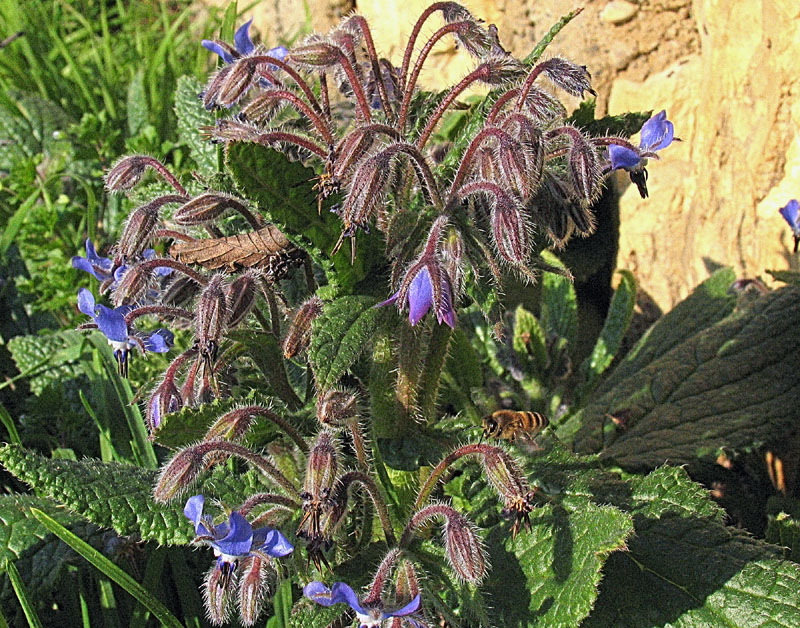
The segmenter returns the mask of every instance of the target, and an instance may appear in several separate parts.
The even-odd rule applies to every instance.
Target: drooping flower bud
[[[403,558],[398,565],[395,575],[395,585],[396,595],[398,599],[411,599],[420,593],[420,586],[415,567],[411,561]]]
[[[358,403],[357,396],[352,391],[331,389],[318,397],[316,408],[317,418],[324,425],[334,427],[341,427],[356,419],[359,415]]]
[[[478,80],[491,86],[498,86],[518,79],[524,74],[524,66],[511,56],[494,54],[486,58],[475,70],[480,70],[480,74],[477,76]]]
[[[205,451],[202,447],[190,446],[177,453],[160,471],[153,493],[155,501],[164,503],[179,496],[187,491],[193,484],[204,467],[203,463]]]
[[[491,212],[490,219],[492,229],[493,241],[501,257],[512,264],[519,265],[525,264],[530,252],[529,228],[523,215],[522,207],[516,204],[512,205],[507,203],[497,202]]]
[[[205,89],[201,94],[205,109],[212,110],[218,106],[218,100],[221,88],[226,82],[232,67],[231,65],[225,65],[212,75]]]
[[[499,447],[492,446],[486,450],[482,458],[482,463],[487,477],[492,485],[501,497],[507,500],[523,496],[530,490],[524,475],[519,467],[509,454]]]
[[[296,312],[288,329],[288,333],[284,339],[282,348],[284,356],[289,359],[305,351],[308,347],[310,342],[312,322],[322,313],[323,303],[318,297],[313,296],[300,306]]]
[[[225,107],[230,107],[242,98],[253,85],[257,64],[247,58],[243,58],[230,65],[230,70],[227,74],[224,81],[219,87],[216,97],[216,103]]]
[[[134,210],[128,217],[117,245],[117,251],[123,260],[134,259],[142,254],[151,242],[159,223],[160,204],[150,202]]]
[[[592,144],[579,132],[572,135],[572,145],[568,157],[569,170],[573,184],[583,204],[587,206],[592,204],[601,191],[600,184],[600,170],[598,166],[598,157]]]
[[[239,606],[242,623],[246,626],[253,626],[260,613],[267,587],[266,582],[267,571],[265,561],[256,555],[244,560],[240,568],[239,583]]]
[[[554,57],[540,63],[541,70],[557,85],[570,94],[580,98],[584,98],[584,92],[588,92],[592,95],[597,96],[596,92],[591,88],[591,76],[585,66],[581,66],[560,57]]]
[[[203,590],[206,612],[211,623],[218,626],[226,624],[232,612],[232,603],[233,581],[236,577],[228,567],[228,563],[222,563],[222,567],[218,564],[214,565],[207,574]]]
[[[309,453],[303,488],[304,493],[310,495],[312,499],[325,499],[330,495],[338,473],[338,453],[334,435],[327,430],[323,430],[319,434]]]
[[[244,204],[237,199],[225,194],[214,192],[209,192],[198,196],[183,205],[174,212],[173,219],[178,225],[191,226],[200,225],[218,218],[228,209],[234,209],[245,208]]]
[[[207,431],[203,440],[220,440],[239,441],[249,430],[258,415],[254,413],[250,406],[245,408],[238,408],[228,412],[217,418],[217,419]]]
[[[313,36],[307,39],[305,43],[290,50],[288,56],[288,61],[302,65],[314,70],[332,67],[339,62],[339,53],[333,44],[323,41],[317,36]]]
[[[128,190],[133,188],[139,182],[147,167],[147,157],[140,155],[131,155],[121,159],[107,172],[105,180],[106,188],[112,192]]]
[[[183,401],[177,388],[172,379],[165,379],[155,390],[147,404],[146,411],[146,419],[148,430],[151,434],[160,426],[162,421],[165,416],[180,409],[183,405]]]
[[[252,269],[244,272],[231,283],[226,292],[228,312],[228,319],[225,326],[230,329],[235,327],[244,320],[255,304],[258,287],[259,277],[258,271]]]
[[[120,307],[127,304],[134,304],[140,301],[147,291],[151,284],[154,275],[139,263],[128,268],[119,282],[111,297],[116,307]]]
[[[211,278],[198,299],[195,329],[196,340],[201,354],[205,360],[213,363],[216,359],[220,341],[225,328],[225,323],[228,318],[228,311],[224,275],[216,274]]]

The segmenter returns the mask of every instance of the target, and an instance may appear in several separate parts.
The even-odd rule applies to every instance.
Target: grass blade
[[[30,599],[17,569],[13,562],[7,560],[4,567],[8,575],[15,593],[21,605],[30,628],[43,628],[43,625],[39,619],[34,607]],[[54,520],[54,524],[58,525]]]
[[[154,595],[139,584],[128,574],[98,551],[43,512],[35,508],[31,508],[31,513],[41,524],[58,537],[105,575],[126,591],[153,614],[162,625],[171,628],[184,628],[179,621]]]

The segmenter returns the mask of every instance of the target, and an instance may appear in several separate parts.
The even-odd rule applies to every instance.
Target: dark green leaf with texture
[[[147,96],[144,81],[144,70],[140,69],[134,76],[129,85],[127,93],[127,120],[129,136],[136,136],[147,125],[149,114],[147,103]]]
[[[565,276],[551,272],[544,272],[542,276],[541,309],[540,321],[547,335],[553,335],[566,339],[569,351],[573,350],[577,333],[577,299],[573,283]],[[541,256],[545,263],[560,268],[565,267],[550,251],[543,251]]]
[[[51,382],[75,378],[84,372],[81,360],[89,360],[90,348],[84,341],[83,335],[76,331],[67,330],[44,335],[17,336],[9,341],[7,346],[20,372],[30,375],[29,384],[32,392],[38,396]]]
[[[332,388],[350,367],[369,343],[377,330],[382,311],[374,307],[377,299],[363,296],[346,296],[325,304],[322,314],[313,321],[309,357],[318,387],[322,391]]]
[[[342,221],[330,211],[334,204],[342,199],[335,194],[324,201],[320,214],[317,207],[316,172],[298,161],[290,161],[282,152],[254,143],[237,142],[228,144],[226,162],[241,192],[259,205],[260,209],[277,225],[294,244],[304,249],[326,272],[329,282],[349,289],[367,277],[369,273],[380,261],[383,247],[379,235],[374,230],[371,236],[359,231],[356,237],[358,247],[355,262],[351,264],[350,243],[345,242],[337,254],[331,257],[331,253],[343,230]]]
[[[794,285],[800,285],[800,272],[785,270],[767,270],[766,272],[774,278],[775,280]]]
[[[200,441],[215,420],[241,403],[237,400],[229,399],[217,399],[212,402],[195,407],[185,407],[164,416],[159,426],[151,435],[151,439],[162,446],[175,449]]]
[[[800,287],[787,287],[761,297],[751,305],[691,337],[620,382],[610,391],[594,400],[579,413],[582,426],[575,439],[576,452],[603,451],[602,456],[630,468],[652,468],[667,461],[678,464],[704,459],[713,461],[719,449],[746,450],[795,426],[797,402],[800,397],[800,380],[795,376],[800,368],[800,357],[796,349],[800,344]],[[624,415],[624,427],[617,426],[607,417]]]
[[[48,459],[15,445],[5,445],[0,448],[0,463],[12,474],[32,487],[37,495],[50,498],[97,525],[114,529],[118,534],[126,536],[137,535],[143,540],[154,540],[162,544],[186,544],[194,538],[193,530],[182,513],[183,503],[179,499],[165,505],[155,503],[151,495],[157,472],[130,465],[89,459],[78,461]],[[249,495],[258,490],[255,475],[250,473],[235,477],[226,469],[217,466],[195,489],[196,493],[207,492],[228,505],[237,506]]]
[[[1,495],[0,500],[0,562],[6,560],[15,561],[33,546],[45,539],[50,534],[30,513],[30,508],[34,507],[44,511],[63,525],[67,526],[79,519],[76,515],[60,506],[55,502],[46,498],[42,498],[31,495]]]
[[[788,628],[800,625],[800,599],[797,594],[800,583],[800,565],[781,559],[779,549],[752,538],[742,531],[722,525],[723,511],[713,504],[701,487],[691,482],[683,469],[663,467],[645,477],[630,479],[631,492],[626,499],[636,527],[636,534],[628,541],[628,551],[612,554],[604,568],[605,574],[594,610],[581,627],[649,628],[656,626],[687,628],[734,626],[741,628],[770,626]]]
[[[634,134],[639,132],[644,123],[651,117],[653,111],[639,112],[628,112],[617,115],[609,115],[599,119],[595,119],[595,111],[596,99],[593,98],[580,103],[579,107],[571,114],[567,121],[572,123],[579,127],[591,136],[595,137],[606,136],[618,136],[630,138]]]
[[[175,95],[175,111],[178,122],[178,138],[189,147],[191,157],[197,165],[198,171],[204,175],[211,175],[217,172],[217,161],[218,147],[202,136],[200,128],[204,126],[213,126],[215,121],[214,114],[204,108],[201,100],[198,96],[204,86],[194,77],[184,76],[178,79]]]

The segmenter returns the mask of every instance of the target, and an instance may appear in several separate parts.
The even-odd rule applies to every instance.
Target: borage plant
[[[764,591],[741,567],[755,559],[796,580],[797,570],[762,547],[746,555],[749,540],[721,526],[718,510],[681,469],[661,468],[643,476],[611,471],[602,456],[577,457],[551,434],[521,459],[503,442],[480,442],[476,410],[486,366],[503,374],[497,351],[480,352],[499,342],[505,325],[503,281],[532,282],[545,273],[542,324],[521,309],[514,318],[514,350],[524,369],[537,363],[546,376],[524,375],[516,398],[562,408],[561,395],[584,402],[597,385],[598,361],[587,364],[584,385],[573,397],[563,391],[565,342],[545,336],[545,329],[575,329],[568,272],[545,248],[596,228],[592,207],[612,170],[626,169],[645,197],[646,163],[674,139],[664,111],[646,121],[638,147],[627,139],[648,116],[606,118],[589,126],[613,130],[597,137],[571,119],[556,93],[593,94],[587,68],[557,56],[542,58],[546,46],[575,13],[564,17],[524,61],[507,54],[496,33],[455,2],[428,6],[415,24],[399,67],[378,56],[368,24],[357,14],[287,50],[254,46],[245,24],[230,43],[205,42],[226,63],[209,79],[194,114],[213,109],[220,117],[196,131],[224,148],[224,170],[184,185],[157,160],[140,154],[123,158],[106,175],[110,191],[130,191],[152,168],[171,189],[144,201],[130,216],[108,264],[87,246],[86,269],[102,280],[114,310],[82,291],[80,306],[113,344],[121,371],[126,374],[132,351],[169,349],[171,334],[133,330],[133,321],[156,316],[174,326],[180,351],[144,397],[150,440],[174,450],[157,476],[131,467],[47,461],[8,446],[1,460],[14,474],[99,524],[164,543],[209,545],[217,557],[203,584],[208,619],[221,625],[235,613],[246,626],[255,623],[271,590],[277,616],[296,625],[426,626],[521,625],[573,626],[617,616],[620,589],[633,614],[651,612],[648,591],[630,591],[632,565],[681,590]],[[418,90],[417,79],[435,43],[447,36],[475,59],[475,68],[455,85],[436,94]],[[629,276],[607,326],[617,342],[602,336],[602,369],[608,366],[631,317],[633,284]],[[94,501],[124,495],[131,514],[78,504],[88,485]],[[560,409],[551,419],[567,438],[579,431],[580,414]],[[681,566],[697,552],[719,561],[723,571],[687,571]],[[693,613],[696,599],[672,596],[666,615]],[[492,90],[469,106],[458,102],[468,88],[483,85]],[[426,41],[417,40],[429,19],[438,15],[442,24]],[[765,612],[787,600],[781,591],[766,595]],[[722,606],[712,599],[698,611],[716,617]],[[597,598],[603,565],[610,587]],[[541,393],[560,377],[560,393]],[[443,542],[430,529],[441,522]],[[491,577],[490,562],[503,573]]]

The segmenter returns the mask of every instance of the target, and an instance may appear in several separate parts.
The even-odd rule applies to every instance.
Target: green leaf
[[[144,81],[144,69],[139,69],[136,73],[128,86],[127,97],[127,120],[129,135],[132,137],[138,135],[147,124],[149,117],[149,112],[147,102],[147,96]]]
[[[212,402],[193,407],[187,406],[164,416],[160,425],[151,435],[151,439],[160,445],[173,449],[181,448],[201,440],[212,423],[219,417],[240,404],[240,399],[216,399]]]
[[[545,35],[537,44],[531,52],[523,59],[523,63],[527,65],[532,65],[538,61],[549,45],[563,28],[573,19],[582,12],[583,8],[578,8],[562,16],[549,30]]]
[[[327,390],[334,386],[355,361],[378,329],[379,318],[383,312],[374,307],[377,300],[370,297],[360,296],[346,296],[325,304],[322,314],[313,321],[309,357],[319,390]]]
[[[796,285],[800,284],[800,272],[785,270],[767,270],[766,272],[774,278],[775,280],[790,284]]]
[[[768,520],[766,534],[766,541],[785,548],[785,558],[791,559],[795,562],[800,562],[800,522],[787,513],[781,512],[776,515],[769,515]]]
[[[156,472],[131,465],[87,459],[78,461],[48,459],[15,445],[0,446],[0,463],[13,475],[31,486],[37,495],[49,497],[95,524],[113,529],[122,536],[138,535],[142,540],[154,540],[161,544],[188,544],[194,537],[192,527],[183,515],[181,503],[156,504],[150,495],[156,479]],[[259,490],[255,474],[248,473],[241,476],[234,476],[224,468],[216,467],[195,490],[213,495],[226,504],[236,506],[243,502],[247,495]]]
[[[214,114],[204,108],[198,95],[202,91],[204,86],[195,77],[183,76],[178,79],[174,106],[178,124],[178,138],[189,147],[191,157],[197,165],[197,171],[204,175],[214,174],[217,170],[217,157],[218,147],[202,136],[201,128],[205,126],[213,126],[215,122]]]
[[[520,305],[516,309],[514,315],[513,340],[513,348],[520,358],[531,358],[539,374],[543,373],[548,363],[548,358],[545,333],[537,318]]]
[[[5,560],[14,561],[18,559],[29,549],[42,541],[49,533],[30,513],[30,508],[35,507],[45,511],[65,526],[78,520],[77,516],[61,507],[51,500],[30,495],[1,495],[0,500],[0,563]]]
[[[182,628],[181,624],[157,598],[138,583],[128,574],[95,549],[65,528],[55,520],[36,508],[32,508],[31,512],[36,519],[52,533],[56,535],[103,573],[125,590],[147,609],[161,622],[162,626],[168,626],[174,628]]]
[[[566,121],[573,123],[592,136],[611,136],[630,137],[639,131],[643,125],[652,115],[652,111],[640,112],[631,112],[595,119],[595,109],[596,99],[592,98],[581,102],[579,106]]]
[[[597,451],[605,445],[602,456],[630,468],[652,468],[668,461],[675,464],[690,463],[702,459],[713,461],[719,449],[747,450],[771,438],[777,438],[796,425],[796,407],[800,386],[796,374],[800,368],[800,287],[786,287],[763,296],[752,304],[680,344],[620,382],[611,391],[597,398],[579,413],[583,426],[575,439],[575,450],[581,452]],[[616,415],[623,410],[627,416],[625,429],[614,432],[615,426],[607,424],[606,415]]]
[[[7,345],[20,373],[30,377],[29,382],[31,391],[38,396],[51,382],[74,378],[84,372],[80,362],[89,358],[82,334],[76,331],[68,330],[45,335],[18,336],[11,339]]]
[[[34,604],[31,599],[16,567],[13,563],[7,561],[3,566],[9,577],[16,595],[19,601],[30,628],[44,628],[36,612]]]
[[[226,162],[239,188],[245,196],[258,204],[260,208],[286,235],[293,243],[307,251],[314,261],[323,267],[330,283],[350,288],[367,276],[370,269],[381,262],[383,246],[375,232],[369,236],[359,231],[357,238],[359,245],[355,262],[351,263],[350,247],[345,243],[335,256],[330,255],[339,238],[343,228],[341,220],[330,211],[338,199],[337,194],[328,198],[318,214],[315,185],[316,173],[298,161],[291,161],[281,152],[258,144],[240,142],[228,144]]]
[[[570,352],[574,347],[577,334],[577,299],[573,284],[567,277],[553,272],[544,272],[542,277],[541,310],[541,323],[547,334],[566,339]],[[565,267],[550,251],[543,251],[541,256],[546,263],[561,269]]]
[[[800,610],[797,592],[800,581],[800,566],[780,559],[776,548],[751,538],[744,532],[721,525],[723,513],[699,486],[691,482],[683,469],[664,467],[644,477],[631,480],[631,493],[628,497],[637,532],[628,542],[628,551],[611,555],[604,568],[605,574],[594,611],[581,626],[587,628],[613,626],[623,628],[649,628],[653,626],[668,626],[676,628],[734,626],[741,628],[771,626],[788,628],[800,625]]]
[[[612,299],[604,325],[594,347],[592,352],[581,366],[581,371],[585,382],[577,394],[578,398],[582,399],[596,386],[600,376],[610,365],[618,351],[630,324],[636,300],[636,285],[634,277],[629,271],[621,270],[621,281]]]

